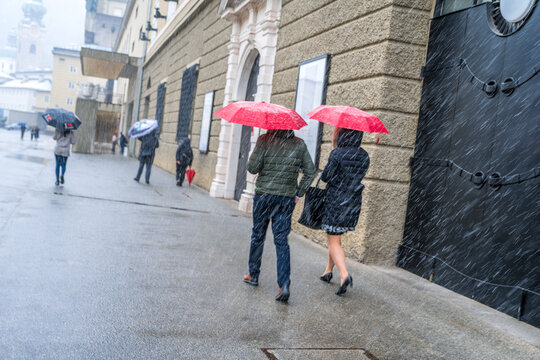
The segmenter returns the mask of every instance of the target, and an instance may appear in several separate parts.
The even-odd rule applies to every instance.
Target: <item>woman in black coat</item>
[[[335,295],[341,295],[345,293],[349,284],[352,288],[353,281],[346,268],[345,255],[341,245],[341,236],[348,231],[353,231],[358,222],[362,199],[362,191],[365,187],[361,182],[368,169],[370,161],[367,152],[361,146],[363,132],[349,129],[336,128],[333,137],[333,150],[330,155],[328,162],[321,175],[321,180],[327,183],[322,224],[321,229],[327,231],[329,255],[327,267],[320,279],[326,282],[330,282],[335,264],[340,272],[341,286]]]

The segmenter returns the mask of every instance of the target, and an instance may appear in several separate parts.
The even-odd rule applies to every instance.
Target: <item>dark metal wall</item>
[[[521,29],[510,36],[499,36],[492,31],[488,19],[490,3],[433,19],[426,64],[415,154],[411,162],[412,177],[404,239],[398,253],[398,265],[448,288],[536,326],[540,326],[540,76],[540,9],[535,9]]]

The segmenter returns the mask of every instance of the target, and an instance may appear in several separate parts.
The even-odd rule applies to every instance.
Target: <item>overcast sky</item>
[[[85,0],[43,0],[43,3],[48,10],[44,17],[44,22],[47,32],[46,38],[47,52],[48,57],[45,60],[46,65],[52,66],[52,55],[51,51],[53,46],[68,47],[82,45],[84,41],[85,5]],[[16,27],[23,17],[22,4],[27,0],[0,0],[0,48],[4,47],[6,43],[9,30]]]

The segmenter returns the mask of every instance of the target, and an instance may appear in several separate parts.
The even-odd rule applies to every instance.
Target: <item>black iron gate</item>
[[[439,284],[539,327],[540,325],[540,9],[532,8],[519,26],[505,25],[498,8],[499,2],[495,1],[434,18],[432,22],[427,59],[424,71],[424,82],[415,152],[411,162],[412,175],[404,237],[398,256],[398,265]]]

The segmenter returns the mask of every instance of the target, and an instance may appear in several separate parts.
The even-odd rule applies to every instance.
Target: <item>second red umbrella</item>
[[[350,129],[373,133],[389,133],[380,119],[373,115],[351,106],[339,106],[321,105],[308,113],[308,117],[337,127]]]
[[[216,112],[214,115],[223,119],[229,122],[265,129],[288,130],[297,130],[307,125],[307,124],[297,112],[282,106],[264,102],[239,101],[228,105]]]

